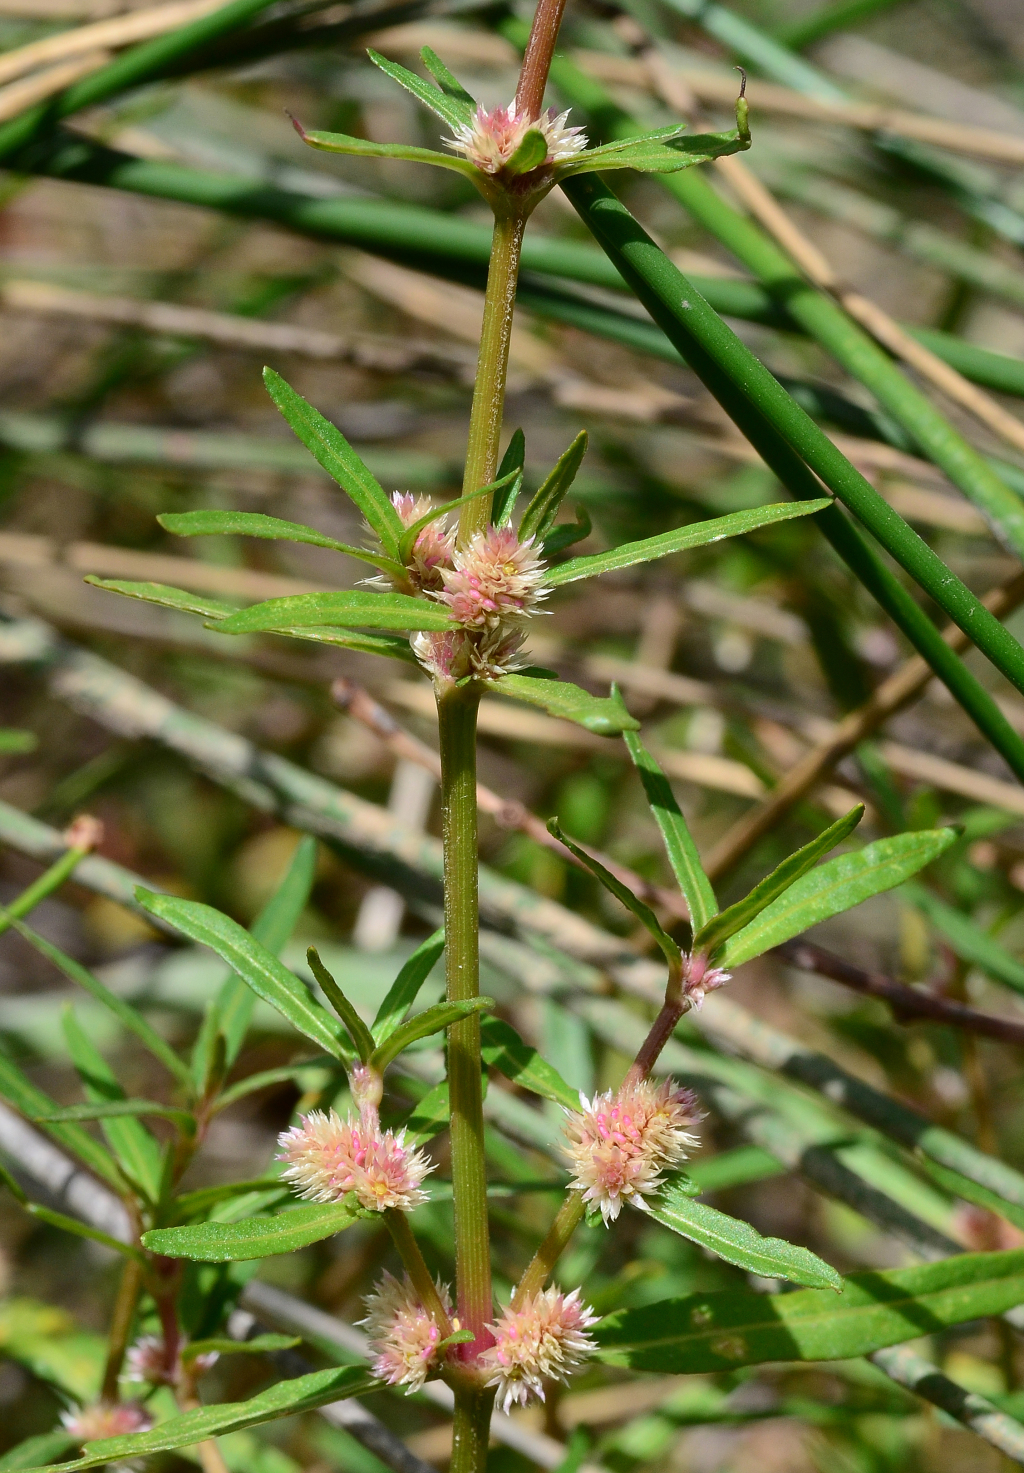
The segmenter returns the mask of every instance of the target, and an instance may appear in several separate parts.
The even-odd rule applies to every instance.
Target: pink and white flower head
[[[508,163],[531,130],[540,131],[547,144],[547,153],[543,163],[549,165],[568,161],[586,148],[587,142],[582,127],[567,127],[568,110],[558,115],[553,108],[544,112],[535,120],[525,113],[516,113],[514,102],[506,107],[497,107],[489,111],[479,105],[470,122],[456,127],[454,137],[445,141],[447,146],[462,154],[484,172],[491,175],[497,174]]]
[[[646,1198],[659,1190],[663,1180],[661,1173],[680,1164],[700,1140],[690,1129],[702,1116],[693,1093],[668,1079],[657,1083],[651,1080],[632,1081],[627,1078],[617,1091],[596,1095],[592,1101],[580,1094],[581,1112],[567,1111],[568,1154],[573,1172],[572,1188],[583,1192],[583,1201],[599,1209],[606,1224],[617,1218],[625,1201],[646,1209]]]
[[[471,672],[471,639],[464,630],[454,629],[441,632],[420,631],[410,637],[411,648],[418,661],[436,683],[442,687],[452,685]]]
[[[133,1382],[143,1382],[152,1385],[178,1385],[182,1375],[182,1361],[179,1353],[173,1368],[168,1372],[162,1339],[152,1335],[141,1336],[128,1350],[125,1359],[125,1378]],[[189,1370],[190,1377],[195,1378],[209,1370],[219,1358],[217,1352],[209,1352],[191,1358]]]
[[[338,1202],[353,1190],[362,1208],[382,1212],[391,1207],[407,1213],[428,1199],[421,1187],[422,1180],[434,1168],[425,1155],[404,1145],[405,1132],[382,1131],[374,1109],[364,1110],[358,1122],[343,1121],[333,1109],[327,1114],[316,1110],[300,1119],[300,1124],[279,1135],[280,1155],[276,1158],[289,1164],[281,1176],[294,1185],[301,1197],[319,1202]]]
[[[684,967],[682,980],[683,992],[691,1007],[700,1010],[707,993],[717,990],[731,980],[732,974],[721,968],[710,967],[706,957],[698,955],[687,955],[684,959]]]
[[[374,1375],[390,1385],[407,1385],[407,1395],[420,1389],[437,1363],[441,1334],[406,1275],[401,1282],[386,1271],[374,1292],[365,1300],[367,1315],[359,1323],[366,1327]],[[452,1304],[448,1288],[438,1279],[437,1288],[446,1313],[451,1314]]]
[[[596,1347],[587,1332],[599,1319],[581,1300],[578,1288],[567,1295],[553,1285],[527,1299],[519,1309],[506,1308],[496,1322],[488,1327],[494,1335],[495,1343],[480,1355],[479,1364],[487,1379],[487,1384],[497,1386],[497,1402],[507,1414],[513,1404],[525,1405],[532,1394],[543,1401],[545,1397],[544,1383],[548,1380],[566,1381]]]
[[[454,620],[465,628],[497,628],[504,622],[515,621],[529,615],[546,593],[543,583],[545,568],[531,538],[521,543],[512,527],[490,527],[473,535],[466,547],[455,551],[453,570],[441,569],[444,591],[438,597],[450,607]]]
[[[441,569],[452,566],[456,532],[448,529],[446,516],[439,515],[420,532],[414,545],[408,569],[412,581],[417,589],[436,591],[441,588]],[[429,497],[395,492],[391,500],[406,531],[433,509],[433,503]]]
[[[88,1406],[69,1409],[61,1414],[61,1420],[65,1428],[81,1444],[149,1430],[153,1425],[154,1419],[147,1409],[137,1402],[110,1403],[98,1402]]]

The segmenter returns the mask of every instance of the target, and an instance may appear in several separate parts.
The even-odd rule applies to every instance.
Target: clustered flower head
[[[583,1192],[583,1201],[599,1209],[606,1224],[617,1218],[625,1200],[642,1209],[647,1206],[646,1198],[658,1190],[663,1180],[661,1173],[680,1164],[700,1141],[689,1129],[702,1118],[694,1094],[672,1081],[630,1080],[628,1076],[618,1091],[596,1095],[592,1101],[580,1094],[581,1111],[567,1111],[568,1154],[574,1175],[572,1187]]]
[[[407,570],[413,586],[420,591],[438,591],[441,587],[441,570],[453,564],[455,532],[448,530],[446,516],[440,515],[425,526],[417,536]],[[395,492],[391,498],[403,527],[407,530],[434,509],[431,497]]]
[[[133,1382],[143,1382],[152,1385],[178,1385],[182,1378],[182,1359],[179,1351],[172,1369],[167,1368],[165,1349],[162,1340],[155,1335],[143,1335],[128,1350],[125,1357],[126,1379]],[[211,1351],[192,1357],[189,1369],[190,1376],[195,1379],[210,1369],[219,1358],[217,1352]]]
[[[490,527],[473,535],[467,547],[455,550],[452,569],[441,569],[444,590],[438,597],[449,606],[456,621],[465,628],[496,630],[506,623],[529,616],[546,591],[543,586],[544,566],[531,538],[521,543],[512,527]]]
[[[401,1282],[385,1271],[382,1280],[366,1301],[367,1314],[360,1323],[366,1327],[374,1375],[390,1385],[407,1385],[409,1394],[420,1389],[436,1364],[441,1337],[439,1329],[424,1306],[407,1276]],[[451,1315],[452,1305],[448,1287],[438,1280],[437,1289],[446,1312]]]
[[[731,974],[723,969],[709,966],[707,958],[698,954],[685,956],[682,982],[683,992],[691,1007],[700,1010],[707,993],[717,990],[731,980]]]
[[[444,141],[448,147],[462,154],[485,173],[495,175],[509,162],[530,130],[540,131],[547,144],[547,153],[543,163],[549,165],[568,161],[587,147],[587,142],[582,127],[567,127],[568,110],[559,114],[553,108],[541,113],[539,118],[533,119],[526,113],[517,113],[514,102],[505,107],[497,107],[489,111],[479,105],[470,122],[456,127],[454,137]]]
[[[356,1121],[343,1121],[333,1109],[327,1114],[318,1110],[300,1118],[300,1123],[280,1135],[281,1152],[277,1159],[288,1162],[282,1178],[294,1184],[302,1197],[319,1202],[338,1202],[353,1190],[363,1209],[381,1212],[389,1208],[407,1212],[426,1201],[428,1196],[421,1188],[422,1179],[434,1168],[425,1155],[404,1145],[405,1132],[382,1131],[375,1106],[365,1106]]]
[[[91,1405],[69,1409],[61,1414],[61,1420],[66,1429],[78,1442],[83,1443],[121,1436],[148,1430],[153,1426],[154,1419],[147,1409],[137,1402],[98,1402]]]
[[[596,1346],[587,1332],[599,1318],[580,1299],[579,1289],[566,1295],[553,1285],[528,1298],[517,1310],[508,1306],[489,1328],[494,1336],[494,1343],[480,1355],[479,1364],[487,1379],[487,1384],[497,1386],[497,1402],[506,1413],[515,1402],[525,1406],[531,1394],[544,1401],[544,1381],[553,1379],[564,1383]]]

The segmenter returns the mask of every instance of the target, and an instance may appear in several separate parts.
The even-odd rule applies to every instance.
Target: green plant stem
[[[9,929],[13,922],[26,916],[43,900],[59,888],[71,875],[76,867],[90,851],[82,848],[74,848],[69,850],[7,906],[0,910],[0,935]]]
[[[449,1473],[477,1473],[486,1468],[491,1416],[495,1393],[494,1389],[482,1388],[468,1384],[457,1384],[454,1389],[453,1439]]]
[[[582,1191],[571,1190],[566,1196],[544,1239],[523,1274],[516,1288],[512,1301],[512,1309],[520,1309],[526,1300],[543,1289],[557,1262],[584,1217],[585,1209]]]
[[[478,360],[472,405],[462,494],[467,495],[494,481],[497,474],[509,351],[522,242],[526,221],[522,214],[496,214],[493,236]],[[464,504],[459,519],[459,543],[464,546],[474,533],[483,529],[489,521],[490,505],[485,497]]]
[[[444,863],[445,956],[448,1000],[471,999],[479,995],[478,928],[479,924],[476,771],[476,726],[479,695],[471,689],[454,687],[438,697]],[[482,1095],[480,1022],[475,1014],[451,1026],[448,1031],[448,1075],[459,1326],[472,1332],[476,1342],[468,1348],[474,1357],[492,1341],[485,1327],[492,1316],[492,1307]]]
[[[108,1349],[100,1395],[101,1400],[111,1402],[118,1400],[118,1380],[131,1332],[138,1298],[141,1289],[143,1268],[141,1260],[130,1258],[124,1263],[115,1302],[109,1336]]]
[[[451,1335],[453,1328],[405,1213],[392,1208],[383,1212],[384,1220],[407,1273],[420,1298],[420,1302],[432,1317],[443,1339]]]
[[[660,326],[787,489],[802,500],[820,496],[820,486],[779,425],[769,418],[770,405],[758,396],[754,387],[762,374],[772,378],[735,337],[615,197],[592,175],[563,186],[579,213]],[[890,616],[1020,778],[1024,781],[1024,744],[991,697],[952,650],[907,589],[894,576],[837,507],[815,515],[818,526],[864,586]],[[751,379],[746,376],[747,359],[758,370]],[[947,583],[952,577],[940,561]],[[743,351],[732,352],[734,343]]]

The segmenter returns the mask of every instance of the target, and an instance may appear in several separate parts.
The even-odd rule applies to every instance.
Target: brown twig
[[[515,101],[517,115],[525,114],[534,120],[540,116],[551,63],[565,7],[566,0],[538,0],[531,30],[524,55]]]
[[[889,1004],[898,1023],[925,1020],[943,1024],[1019,1047],[1024,1046],[1024,1023],[998,1017],[974,1009],[964,1004],[901,984],[881,973],[864,970],[811,942],[799,938],[774,948],[774,953],[787,964],[800,970],[817,973],[865,995],[877,998]]]
[[[86,54],[60,63],[12,83],[0,90],[0,122],[13,118],[27,108],[45,100],[86,75],[98,69],[110,60],[111,53],[104,50],[92,50]]]

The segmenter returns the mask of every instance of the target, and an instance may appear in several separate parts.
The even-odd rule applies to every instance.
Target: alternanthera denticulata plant
[[[500,458],[506,368],[522,236],[534,206],[561,181],[592,170],[672,171],[749,145],[742,102],[735,133],[685,138],[677,127],[593,149],[567,115],[543,112],[544,89],[562,9],[545,1],[538,7],[515,99],[506,108],[481,109],[431,51],[422,56],[437,85],[377,56],[377,63],[451,129],[448,154],[300,130],[313,147],[393,157],[456,170],[472,180],[494,212],[495,225],[462,495],[445,505],[382,488],[338,430],[269,369],[266,386],[287,422],[364,516],[367,546],[345,546],[311,528],[255,514],[205,510],[160,518],[179,535],[236,534],[314,543],[370,565],[361,586],[237,607],[159,585],[90,580],[122,594],[197,613],[222,634],[272,633],[381,655],[415,665],[434,686],[443,777],[444,927],[415,950],[369,1023],[311,949],[312,990],[277,959],[312,883],[312,845],[302,845],[280,891],[250,932],[208,905],[143,891],[138,898],[157,920],[216,952],[231,970],[186,1061],[84,969],[30,931],[29,938],[114,1013],[169,1070],[179,1103],[130,1100],[72,1020],[67,1045],[86,1091],[86,1103],[61,1111],[16,1077],[6,1090],[24,1112],[49,1124],[127,1203],[134,1237],[126,1245],[104,1237],[126,1259],[99,1400],[68,1410],[63,1436],[87,1448],[75,1468],[196,1444],[208,1473],[219,1473],[216,1433],[388,1385],[415,1391],[440,1376],[454,1391],[454,1473],[484,1469],[492,1408],[521,1406],[607,1348],[584,1285],[564,1288],[551,1278],[583,1218],[603,1232],[630,1207],[746,1269],[818,1289],[840,1289],[839,1275],[806,1249],[771,1238],[697,1201],[681,1166],[700,1143],[701,1103],[687,1088],[657,1073],[661,1054],[686,1011],[729,981],[731,970],[806,928],[910,877],[954,841],[949,829],[911,832],[817,864],[852,833],[863,811],[858,807],[784,862],[743,899],[721,912],[679,808],[618,692],[597,696],[529,665],[529,628],[559,587],[826,509],[828,498],[760,507],[585,556],[562,556],[590,531],[587,519],[557,520],[587,447],[585,433],[574,440],[517,517],[526,446],[517,431]],[[479,996],[476,718],[484,691],[528,703],[629,747],[692,920],[685,949],[643,902],[552,822],[557,837],[646,928],[668,971],[663,1004],[619,1086],[582,1098]],[[384,1274],[365,1308],[371,1367],[309,1373],[268,1391],[258,1411],[197,1406],[197,1381],[226,1350],[281,1348],[280,1336],[237,1345],[222,1330],[244,1276],[234,1266],[298,1249],[371,1217],[387,1226],[403,1275]],[[482,1094],[488,1069],[563,1108],[564,1199],[507,1303],[496,1304],[492,1289]],[[265,1079],[257,1075],[224,1088],[257,996],[275,1008],[320,1051],[289,1074],[305,1082],[305,1100],[262,1179],[185,1193],[179,1185],[216,1114]],[[431,1191],[430,1141],[449,1129],[455,1272],[451,1285],[431,1276],[412,1223]],[[446,1031],[446,1077],[403,1116],[387,1111],[386,1090],[410,1045]],[[417,994],[444,950],[447,1000],[415,1014]],[[162,1148],[143,1123],[147,1115],[167,1120],[172,1137]],[[737,1337],[714,1340],[711,1353],[738,1362]],[[105,1146],[81,1129],[84,1120],[101,1121]]]

